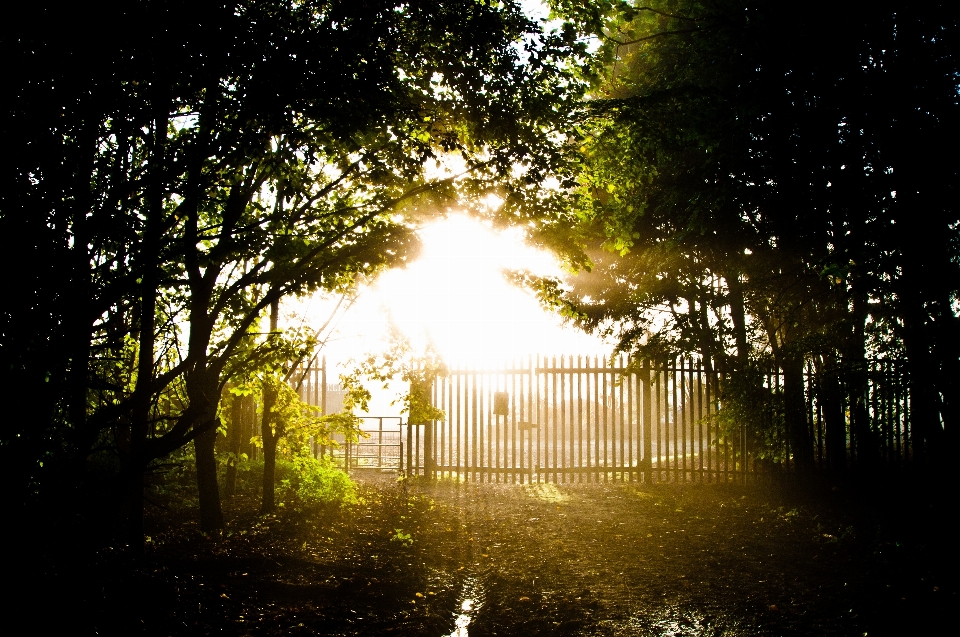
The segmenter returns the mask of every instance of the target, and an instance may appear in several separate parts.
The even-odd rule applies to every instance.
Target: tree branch
[[[650,40],[659,37],[671,35],[676,35],[699,32],[700,29],[693,28],[695,29],[689,29],[670,31],[663,31],[651,35],[628,41],[622,42],[611,36],[604,35],[605,38],[620,46],[626,46]]]
[[[699,18],[692,18],[692,17],[675,14],[671,14],[660,10],[655,9],[651,7],[635,7],[631,10],[636,11],[646,11],[660,15],[666,17],[673,18],[695,22],[699,21]]]

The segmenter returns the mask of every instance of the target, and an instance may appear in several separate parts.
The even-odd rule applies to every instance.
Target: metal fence
[[[453,368],[433,382],[432,403],[446,414],[444,420],[418,424],[380,417],[364,418],[362,439],[325,450],[349,468],[395,469],[407,474],[445,477],[484,482],[590,482],[615,480],[655,482],[725,482],[791,471],[797,469],[783,410],[783,373],[772,369],[763,374],[760,400],[765,401],[764,422],[744,423],[721,417],[725,374],[706,368],[700,359],[684,358],[657,363],[629,364],[628,360],[566,355],[553,357],[527,357],[490,369]],[[889,464],[905,464],[910,458],[909,394],[901,363],[894,361],[871,361],[859,400],[869,421],[865,430],[853,426],[852,389],[844,384],[845,375],[808,366],[804,376],[805,426],[815,468],[827,469],[840,458],[846,467],[855,467],[862,449],[856,437],[869,433],[877,455]],[[321,368],[308,370],[300,394],[310,403],[324,406],[327,414],[337,402],[339,387],[328,384]],[[834,382],[832,394],[824,388],[827,381]],[[843,452],[830,454],[840,444]]]
[[[691,480],[708,474],[722,476],[744,470],[726,442],[717,445],[716,425],[711,417],[715,407],[712,385],[701,365],[684,359],[658,368],[651,366],[629,367],[622,358],[612,363],[593,357],[560,356],[548,358],[532,357],[498,369],[454,369],[434,383],[434,404],[445,412],[446,420],[429,425],[423,437],[429,453],[426,470],[437,475],[484,481],[536,482],[540,481],[573,482],[619,480]]]
[[[617,480],[725,482],[800,470],[785,416],[783,371],[771,369],[763,374],[757,396],[764,404],[759,417],[747,422],[721,416],[726,375],[721,371],[706,368],[701,360],[690,358],[631,364],[623,357],[608,362],[598,357],[569,356],[531,357],[492,369],[454,368],[433,383],[433,402],[446,413],[446,419],[423,426],[424,474],[487,482],[583,482]],[[867,363],[860,401],[865,415],[864,429],[855,428],[851,408],[855,392],[843,370],[808,367],[804,375],[805,436],[813,461],[805,470],[830,470],[830,462],[842,462],[845,470],[855,467],[864,448],[857,440],[858,435],[870,435],[870,451],[887,466],[900,466],[910,461],[909,394],[902,362],[878,360]],[[826,378],[833,379],[836,390],[828,401],[823,386]],[[830,441],[828,427],[832,417],[834,438]],[[838,452],[827,454],[831,444]]]

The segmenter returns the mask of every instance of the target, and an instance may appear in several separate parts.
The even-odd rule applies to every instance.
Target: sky
[[[323,350],[328,362],[328,378],[335,379],[349,359],[384,350],[391,321],[411,341],[416,351],[424,351],[428,340],[448,365],[490,369],[529,354],[556,355],[565,354],[608,355],[612,347],[600,339],[584,333],[543,309],[533,294],[508,283],[503,274],[504,269],[524,269],[540,275],[561,275],[560,267],[551,254],[523,244],[519,230],[494,231],[479,221],[457,213],[427,225],[421,230],[422,248],[419,258],[405,268],[386,271],[369,287],[363,289],[355,303],[346,312],[340,311],[331,338]],[[315,329],[327,320],[336,302],[332,299],[318,296],[285,306],[287,321],[305,321]],[[389,402],[376,399],[371,411],[384,416]]]

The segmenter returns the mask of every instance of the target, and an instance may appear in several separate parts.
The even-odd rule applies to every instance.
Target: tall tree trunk
[[[270,433],[263,433],[263,472],[262,495],[261,507],[260,512],[264,514],[272,512],[276,506],[275,492],[276,472],[276,453],[278,437]],[[267,406],[265,401],[264,407],[266,410]],[[265,431],[268,425],[264,425]]]
[[[943,403],[941,408],[945,446],[952,447],[958,440],[958,427],[960,427],[960,320],[955,314],[949,297],[952,291],[940,290],[942,297],[938,305],[939,309],[935,326],[939,366],[942,371],[939,378],[942,388],[940,393],[943,397]],[[949,264],[942,269],[949,272]]]
[[[823,356],[817,376],[819,393],[823,400],[823,411],[825,423],[825,433],[826,459],[831,476],[838,479],[846,473],[846,420],[843,407],[843,391],[839,364],[835,355]]]
[[[257,447],[251,442],[256,433],[256,398],[252,395],[242,396],[242,402],[241,453],[246,453],[248,457],[252,462],[258,460]]]
[[[939,173],[942,162],[933,150],[942,146],[942,130],[919,104],[930,105],[931,89],[938,85],[917,74],[917,69],[924,68],[934,61],[929,55],[929,33],[924,33],[924,20],[921,12],[909,12],[897,15],[897,52],[889,68],[897,93],[896,122],[893,129],[897,163],[893,165],[896,187],[895,212],[902,268],[896,281],[899,300],[898,312],[903,323],[903,340],[909,376],[910,410],[914,456],[918,463],[936,467],[941,466],[942,432],[939,415],[938,383],[940,374],[933,351],[936,337],[932,329],[930,314],[938,299],[935,289],[942,272],[938,270],[940,252],[943,248],[940,238],[947,235],[947,227],[938,223],[943,206],[938,195],[942,188],[930,179]]]
[[[88,309],[94,294],[92,282],[90,223],[88,219],[93,207],[90,180],[95,171],[95,159],[97,152],[96,126],[90,113],[77,148],[77,164],[83,168],[76,172],[77,178],[73,186],[74,202],[71,217],[71,227],[73,242],[70,251],[69,280],[69,306],[81,318],[66,329],[67,349],[71,352],[65,394],[71,437],[70,441],[72,457],[66,478],[69,486],[77,485],[87,458],[96,441],[99,430],[88,422],[88,394],[92,335],[93,331],[92,312]],[[72,499],[72,489],[63,489],[65,497]]]
[[[274,410],[279,392],[267,381],[264,386],[263,393],[261,434],[264,466],[263,475],[261,513],[268,513],[273,511],[275,507],[276,451],[280,433]],[[275,333],[278,328],[279,300],[271,302],[270,327],[271,334]]]
[[[235,495],[238,466],[241,449],[241,431],[243,424],[243,396],[233,395],[230,401],[230,414],[227,431],[227,451],[230,455],[226,469],[224,481],[224,495],[229,496]]]
[[[798,471],[807,471],[811,467],[813,458],[812,449],[812,443],[807,424],[804,393],[805,387],[803,373],[803,357],[792,354],[788,354],[781,359],[784,381],[784,394],[785,424],[791,444],[795,464]]]
[[[217,432],[217,422],[214,408],[213,413],[201,425],[200,433],[194,438],[200,515],[200,529],[205,532],[216,532],[224,528],[224,523],[217,479],[217,465],[215,451],[215,447]]]
[[[153,149],[149,167],[148,200],[146,224],[141,248],[140,275],[140,318],[137,367],[137,380],[132,399],[129,457],[127,469],[128,489],[128,542],[131,552],[139,555],[143,553],[144,473],[147,462],[146,449],[153,395],[156,318],[159,278],[159,256],[163,213],[165,152],[169,110],[167,96],[158,94],[165,89],[157,81],[154,109]]]
[[[749,349],[746,332],[745,305],[743,287],[739,273],[733,273],[728,276],[727,282],[729,293],[729,303],[734,332],[734,337],[737,350],[736,357],[739,369],[744,369],[749,359]]]
[[[224,525],[218,482],[218,465],[216,457],[216,446],[217,432],[220,421],[217,411],[221,393],[220,382],[220,370],[218,366],[197,368],[186,377],[187,390],[190,403],[189,408],[195,411],[193,427],[196,432],[194,443],[197,476],[198,498],[201,530],[208,532],[220,531]]]
[[[152,388],[155,345],[154,341],[156,301],[157,295],[155,276],[143,276],[144,289],[142,293],[140,334],[138,351],[137,382],[132,402],[128,460],[125,470],[127,474],[128,506],[127,518],[128,530],[128,544],[132,553],[142,555],[144,531],[143,523],[144,505],[143,493],[144,487],[144,473],[146,466],[146,447],[153,393]]]
[[[912,427],[912,438],[915,460],[921,464],[937,462],[937,457],[940,428],[938,416],[935,376],[926,323],[926,314],[921,307],[908,307],[905,319],[904,342],[907,358],[909,385],[910,423]]]
[[[708,302],[704,299],[687,299],[693,315],[692,319],[696,322],[700,352],[704,367],[708,370],[712,370],[714,366],[714,360],[719,357],[720,361],[726,358],[722,345],[718,344],[716,338],[716,330],[710,327],[708,312]]]
[[[857,470],[870,475],[875,469],[879,460],[877,441],[871,425],[867,406],[868,386],[865,326],[868,314],[866,293],[855,292],[853,296],[852,315],[852,329],[849,337],[845,365],[846,380],[851,420],[851,429],[853,436]]]

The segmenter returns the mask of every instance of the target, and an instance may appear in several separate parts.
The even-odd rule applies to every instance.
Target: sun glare
[[[511,284],[503,275],[506,270],[528,270],[540,275],[558,275],[559,266],[550,254],[523,244],[519,231],[495,231],[481,222],[462,215],[452,215],[420,230],[423,246],[419,258],[407,267],[384,273],[371,288],[362,292],[359,300],[339,322],[338,333],[327,349],[329,358],[342,360],[382,349],[391,322],[412,342],[416,350],[423,352],[428,343],[452,366],[490,369],[529,354],[606,354],[610,349],[599,339],[585,334],[543,309],[532,294]],[[309,310],[318,323],[326,319],[318,308]]]
[[[597,350],[600,343],[569,326],[563,327],[559,318],[544,311],[532,295],[508,282],[503,274],[509,270],[527,270],[540,274],[559,274],[558,265],[549,254],[526,246],[516,231],[495,232],[478,221],[457,215],[427,226],[421,232],[423,250],[418,260],[405,269],[388,272],[375,285],[383,311],[406,336],[422,348],[428,341],[449,365],[491,367],[527,353],[558,353],[565,351]]]

